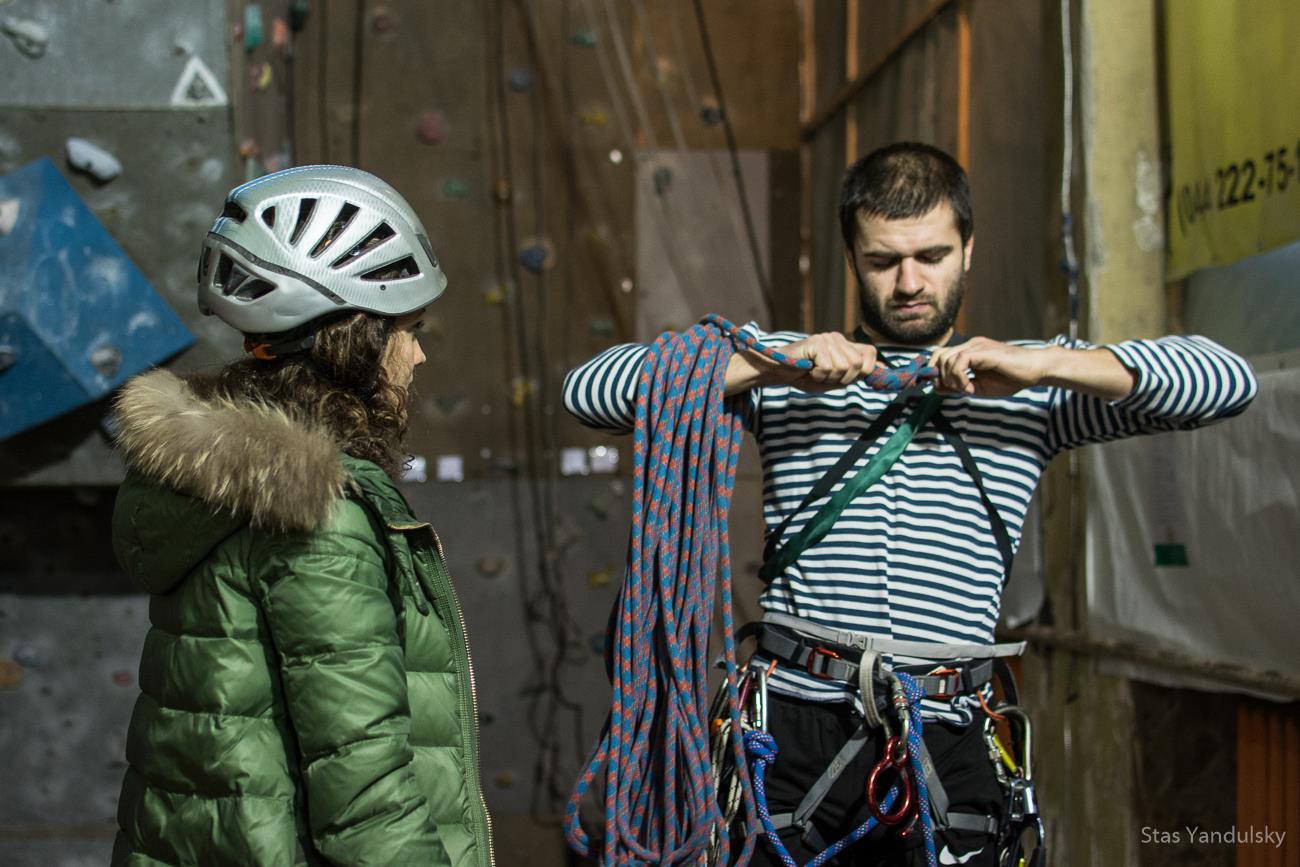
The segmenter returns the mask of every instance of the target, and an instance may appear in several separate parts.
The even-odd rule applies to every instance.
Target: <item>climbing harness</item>
[[[883,730],[885,740],[881,757],[871,769],[866,788],[866,804],[873,820],[888,825],[902,825],[911,811],[911,783],[903,768],[911,760],[926,832],[927,861],[934,865],[933,820],[942,828],[983,833],[1000,840],[1008,833],[993,817],[948,811],[948,799],[920,734],[920,698],[946,698],[974,693],[984,700],[980,690],[993,679],[997,658],[1022,653],[1024,644],[993,645],[905,642],[825,627],[790,615],[767,611],[760,623],[746,626],[741,636],[757,633],[759,654],[820,679],[840,681],[858,688],[864,720],[793,812],[764,820],[771,845],[785,863],[793,865],[776,832],[793,826],[812,848],[824,850],[810,864],[822,864],[843,848],[846,838],[827,848],[811,819],[833,785],[866,743],[870,731]],[[1013,551],[1009,532],[988,495],[981,473],[962,437],[940,411],[941,398],[914,386],[904,388],[768,537],[759,577],[768,584],[825,537],[849,503],[886,474],[921,428],[929,423],[952,448],[974,483],[987,512],[1006,575],[1010,573]],[[904,735],[893,735],[881,698],[889,683],[907,683],[912,704],[898,707],[897,718],[904,722]],[[1020,799],[1020,815],[1037,817],[1032,790],[1023,780],[1006,784],[1009,805]],[[896,421],[897,428],[864,465],[836,491],[834,487]],[[896,780],[889,797],[901,792],[902,806],[892,811],[879,800],[881,780]],[[822,498],[826,500],[798,531],[786,537],[793,519]],[[925,665],[885,667],[884,655],[932,660]],[[760,816],[768,814],[758,786]],[[771,762],[764,742],[761,762]],[[854,338],[864,341],[868,338],[860,329]],[[760,741],[759,734],[746,734],[747,740]],[[912,714],[916,720],[910,727],[905,723]],[[870,830],[865,825],[850,837]],[[1037,825],[1041,847],[1041,821]]]
[[[625,578],[614,607],[607,642],[607,666],[613,691],[610,714],[572,793],[565,815],[565,837],[573,850],[604,865],[698,863],[712,851],[718,863],[747,864],[760,828],[748,767],[732,616],[730,555],[726,526],[743,428],[741,401],[723,399],[726,366],[735,348],[751,349],[784,364],[810,370],[811,362],[788,359],[720,317],[710,316],[686,332],[662,334],[650,348],[640,374],[636,400],[631,537]],[[715,783],[707,715],[707,644],[716,591],[723,616],[724,711],[715,717],[729,722],[719,727],[741,795],[735,814],[743,829],[742,849],[734,858]],[[905,389],[936,373],[919,357],[906,367],[877,369],[863,381],[873,388]],[[594,842],[578,820],[582,799],[594,786],[600,773],[603,786],[603,839]],[[919,713],[915,713],[908,744],[919,737]]]

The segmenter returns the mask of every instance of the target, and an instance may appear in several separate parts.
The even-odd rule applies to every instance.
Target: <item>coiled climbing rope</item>
[[[640,373],[636,399],[631,531],[626,572],[605,644],[613,697],[609,717],[566,805],[565,834],[571,849],[604,865],[643,864],[705,864],[714,832],[727,837],[711,774],[707,689],[709,628],[716,596],[721,606],[732,754],[743,792],[743,845],[733,861],[729,847],[725,862],[746,865],[761,829],[748,770],[740,720],[727,521],[743,430],[742,402],[724,399],[724,378],[730,357],[737,348],[752,349],[778,362],[806,370],[813,366],[764,346],[727,320],[712,314],[686,332],[662,334],[650,348]],[[918,358],[905,368],[880,368],[864,379],[868,386],[884,390],[902,390],[935,373]],[[599,778],[603,786],[603,835],[595,843],[579,823],[579,807]]]

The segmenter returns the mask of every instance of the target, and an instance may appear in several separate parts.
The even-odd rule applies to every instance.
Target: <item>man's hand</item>
[[[931,362],[939,371],[938,391],[984,397],[1003,397],[1037,385],[1059,386],[1108,400],[1117,400],[1128,395],[1136,383],[1136,374],[1124,366],[1114,354],[1105,349],[1073,350],[1060,347],[1026,348],[978,337],[957,346],[939,348],[931,355]]]
[[[786,385],[809,392],[824,392],[843,387],[868,375],[878,365],[875,346],[852,342],[836,331],[812,336],[780,348],[780,352],[790,358],[812,361],[813,367],[809,370],[800,370],[774,361],[752,350],[739,351],[733,355],[725,378],[725,392],[728,396],[756,387],[771,385]]]

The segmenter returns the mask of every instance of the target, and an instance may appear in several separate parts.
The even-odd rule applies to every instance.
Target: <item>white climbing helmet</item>
[[[351,167],[320,165],[294,168],[272,173],[233,189],[203,244],[198,273],[198,306],[205,315],[214,315],[247,335],[270,335],[289,331],[331,313],[355,310],[396,317],[419,310],[441,295],[447,284],[418,215],[395,189],[372,174]]]

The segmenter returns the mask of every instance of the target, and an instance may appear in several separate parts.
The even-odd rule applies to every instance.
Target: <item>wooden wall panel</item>
[[[1294,703],[1281,706],[1243,700],[1239,706],[1237,720],[1237,832],[1252,836],[1238,842],[1235,855],[1237,867],[1300,867],[1300,706]],[[1266,829],[1274,834],[1285,833],[1280,847],[1253,837],[1252,832],[1264,833]]]

